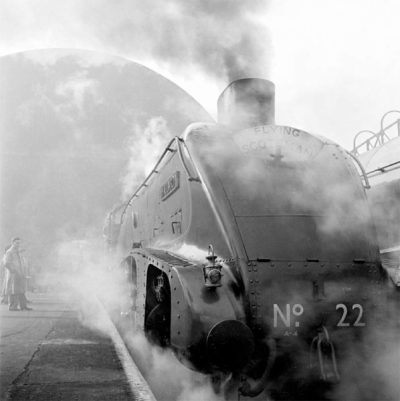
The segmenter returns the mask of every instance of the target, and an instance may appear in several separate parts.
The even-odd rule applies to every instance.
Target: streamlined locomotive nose
[[[254,351],[255,345],[253,334],[249,327],[237,320],[225,320],[214,325],[207,335],[207,348],[208,358],[213,365],[225,371],[237,371],[247,365],[251,359]]]

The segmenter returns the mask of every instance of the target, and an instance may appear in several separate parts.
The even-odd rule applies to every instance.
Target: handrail
[[[397,135],[400,136],[400,118],[396,120],[392,123],[384,127],[384,120],[387,115],[395,112],[400,114],[400,110],[390,110],[383,115],[380,122],[380,130],[376,133],[372,131],[368,130],[363,130],[358,132],[355,136],[353,142],[353,148],[352,152],[354,155],[358,155],[361,148],[365,146],[367,151],[368,151],[382,145],[387,141],[391,139],[386,131],[392,127],[397,125]],[[358,145],[356,143],[359,136],[364,133],[368,133],[372,135],[371,136]]]
[[[359,160],[355,155],[350,152],[346,151],[353,159],[359,167],[362,173],[363,179],[364,177],[365,184],[364,188],[369,189],[371,188],[367,174],[363,166]]]
[[[380,172],[383,173],[386,171],[384,170],[394,166],[398,165],[399,166],[395,168],[390,170],[391,171],[395,170],[399,168],[400,168],[400,161],[396,161],[398,162],[391,163],[382,167],[379,167],[366,173],[367,177],[368,176],[376,172]]]
[[[201,183],[201,181],[199,177],[193,177],[190,172],[182,153],[181,144],[181,143],[185,144],[184,140],[181,138],[177,138],[177,147],[180,159],[189,177],[189,181],[195,181]]]
[[[395,124],[399,121],[399,119],[395,121],[392,125],[385,128],[384,128],[383,124],[385,117],[391,113],[400,113],[400,111],[396,110],[391,110],[387,112],[382,116],[380,123],[381,129],[381,131],[384,131],[389,128]]]
[[[185,143],[183,139],[178,137],[173,137],[170,141],[156,163],[153,169],[135,191],[131,196],[125,205],[123,212],[121,213],[120,224],[122,224],[124,216],[128,207],[131,205],[132,200],[136,197],[138,197],[138,193],[144,188],[148,186],[147,184],[153,175],[159,173],[157,169],[163,160],[165,156],[168,152],[176,152],[176,150],[172,149],[171,146],[174,142],[176,143],[179,156],[186,171],[189,177],[189,181],[194,181],[201,182],[199,178],[192,176],[183,156],[181,147],[181,142]]]
[[[362,134],[365,133],[369,133],[373,135],[371,136],[375,136],[376,135],[373,131],[369,130],[361,130],[363,131],[359,131],[355,136],[353,140],[353,148],[352,153],[353,151],[356,155],[357,154],[357,150],[365,144],[371,139],[369,138],[363,142],[359,145],[356,146],[356,142],[358,137]]]
[[[138,196],[137,194],[139,193],[141,189],[147,187],[147,183],[153,175],[158,173],[157,168],[168,152],[173,152],[175,151],[169,147],[176,141],[176,137],[175,137],[170,140],[170,141],[163,152],[152,170],[131,196],[125,205],[125,207],[122,213],[121,212],[120,224],[122,224],[124,216],[128,207],[133,199]]]

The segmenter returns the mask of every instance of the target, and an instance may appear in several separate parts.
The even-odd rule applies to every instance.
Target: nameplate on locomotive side
[[[180,172],[178,171],[168,178],[168,180],[161,187],[161,200],[163,201],[165,200],[175,192],[179,189],[180,183]]]

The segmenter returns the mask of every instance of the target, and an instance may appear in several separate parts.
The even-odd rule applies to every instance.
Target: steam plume
[[[130,195],[137,186],[149,173],[155,164],[163,149],[166,145],[171,134],[168,128],[167,121],[162,117],[153,117],[148,122],[146,128],[142,131],[138,125],[133,128],[134,134],[127,140],[130,153],[130,156],[126,170],[126,174],[122,179],[122,198],[125,199]]]
[[[269,37],[265,27],[256,18],[264,13],[269,2],[258,0],[223,0],[219,1],[205,0],[160,0],[149,2],[121,0],[116,8],[114,3],[103,0],[101,6],[86,5],[83,10],[83,16],[102,42],[137,59],[155,58],[161,65],[168,64],[183,72],[190,66],[202,71],[205,75],[226,81],[235,79],[240,76],[265,75],[268,64]],[[104,20],[105,10],[108,10]]]

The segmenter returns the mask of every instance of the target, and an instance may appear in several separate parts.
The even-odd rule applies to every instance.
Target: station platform
[[[129,401],[139,399],[132,393],[130,385],[112,340],[100,331],[90,329],[82,325],[79,318],[80,312],[76,305],[53,294],[41,294],[27,293],[32,311],[9,311],[7,305],[0,306],[0,399],[7,401],[43,401],[52,400],[69,401],[112,400]]]

